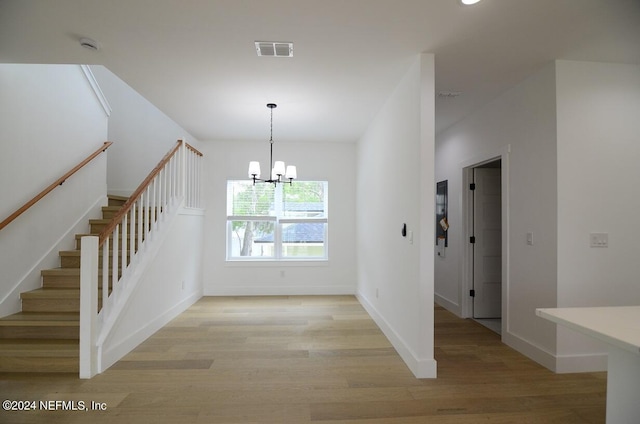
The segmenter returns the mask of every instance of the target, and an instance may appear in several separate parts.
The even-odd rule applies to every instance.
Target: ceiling
[[[640,63],[640,0],[485,0],[473,6],[463,6],[456,0],[17,0],[0,0],[0,63],[76,63],[104,65],[201,141],[218,140],[263,140],[268,137],[269,113],[265,103],[274,102],[279,106],[274,112],[274,139],[284,141],[356,142],[421,52],[436,54],[436,91],[462,92],[458,97],[436,97],[436,132],[442,131],[554,59]],[[254,41],[293,41],[294,58],[257,57]],[[91,37],[101,45],[97,52],[79,46],[80,37]]]

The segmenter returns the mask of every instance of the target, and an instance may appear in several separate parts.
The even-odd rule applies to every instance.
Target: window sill
[[[320,259],[227,259],[225,262],[225,266],[232,267],[322,267],[329,266],[329,260],[325,258]]]

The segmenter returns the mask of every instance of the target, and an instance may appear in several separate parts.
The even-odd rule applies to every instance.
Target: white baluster
[[[135,247],[136,225],[136,202],[132,202],[132,208],[130,212],[131,217],[129,231],[130,246],[129,248],[130,264],[132,263],[136,252]]]
[[[122,223],[122,249],[121,247],[122,252],[121,261],[123,275],[127,265],[127,240],[128,218],[128,213],[124,215]]]
[[[102,309],[103,317],[106,318],[109,314],[109,305],[108,301],[109,293],[109,254],[110,242],[108,237],[103,244],[102,259]],[[117,237],[117,234],[114,234],[115,230],[111,234],[112,237]]]
[[[119,261],[119,242],[120,224],[117,224],[114,231],[113,243],[113,247],[111,256],[112,262],[112,294],[117,301],[117,296],[120,289],[117,283],[119,279],[118,273]]]
[[[151,195],[150,197],[151,191],[151,186],[150,186],[146,189],[145,193],[146,203],[145,215],[146,219],[144,225],[144,236],[145,244],[147,240],[148,242],[149,236],[149,232],[151,220]]]

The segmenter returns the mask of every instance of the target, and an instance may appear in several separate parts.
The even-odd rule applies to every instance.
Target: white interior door
[[[473,248],[473,288],[474,292],[473,305],[473,318],[501,318],[502,283],[501,276],[502,239],[501,230],[501,168],[474,168],[474,178],[475,188],[473,196],[474,217],[473,222],[475,241]]]

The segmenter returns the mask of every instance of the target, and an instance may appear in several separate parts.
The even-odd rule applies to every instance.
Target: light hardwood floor
[[[461,320],[438,306],[435,311],[435,356],[438,363],[438,379],[415,379],[382,333],[353,296],[307,296],[302,297],[205,297],[104,373],[90,380],[79,380],[76,375],[0,374],[0,399],[42,401],[83,401],[88,408],[92,401],[106,404],[106,411],[60,411],[0,412],[0,423],[326,423],[449,423],[454,424],[499,423],[605,423],[606,373],[556,375],[502,344],[497,334],[471,320]]]

